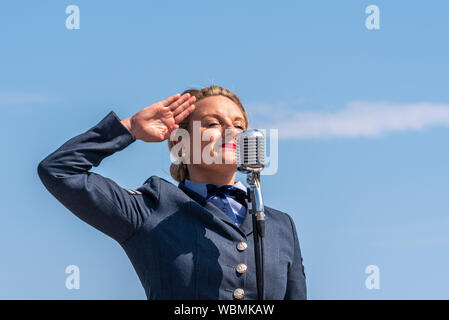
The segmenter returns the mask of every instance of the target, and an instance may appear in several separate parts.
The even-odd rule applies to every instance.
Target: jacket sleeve
[[[89,171],[94,166],[98,166],[103,159],[124,148],[136,140],[127,128],[123,126],[115,113],[112,111],[96,125],[87,131],[69,140],[38,164],[38,174],[44,185],[53,196],[78,217],[87,223],[121,243],[131,237],[143,222],[141,198],[130,194],[110,179]]]
[[[296,230],[295,225],[291,217],[289,217],[291,223],[294,240],[293,247],[294,245],[294,256],[292,264],[289,266],[287,278],[287,289],[286,293],[285,300],[307,300],[306,278],[304,269],[303,260],[301,253],[298,237]]]

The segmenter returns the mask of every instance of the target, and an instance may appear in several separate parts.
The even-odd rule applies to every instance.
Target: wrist
[[[122,124],[130,133],[134,138],[135,140],[136,138],[136,137],[132,129],[132,126],[131,117],[127,118],[126,118],[120,121]]]

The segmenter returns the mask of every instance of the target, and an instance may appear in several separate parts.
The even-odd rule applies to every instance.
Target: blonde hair
[[[245,110],[239,98],[234,93],[229,90],[216,85],[212,85],[201,89],[191,89],[185,90],[182,94],[188,93],[192,96],[196,96],[195,106],[198,107],[197,103],[202,99],[213,96],[223,96],[228,98],[236,104],[241,110],[245,120],[245,128],[248,128],[248,118]],[[175,164],[177,163],[171,163],[170,168],[170,174],[175,181],[181,182],[188,178],[189,178],[189,174],[187,164],[183,163]],[[178,124],[180,129],[184,129],[188,131],[191,114]],[[174,145],[172,141],[168,138],[168,145],[170,151]]]

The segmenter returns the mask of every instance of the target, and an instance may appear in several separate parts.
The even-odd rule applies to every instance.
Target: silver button
[[[238,289],[235,289],[233,294],[234,298],[239,299],[243,299],[244,297],[244,290],[240,288],[236,288]]]
[[[239,263],[236,267],[236,271],[240,274],[241,274],[245,273],[247,269],[247,265],[246,265],[242,263],[240,265]]]
[[[243,251],[247,249],[248,246],[247,243],[242,241],[243,242],[238,242],[237,244],[237,248],[239,251]]]

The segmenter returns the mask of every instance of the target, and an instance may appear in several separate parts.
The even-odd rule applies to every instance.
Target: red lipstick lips
[[[222,147],[225,148],[229,148],[236,149],[236,144],[232,143],[226,143],[222,144]]]

